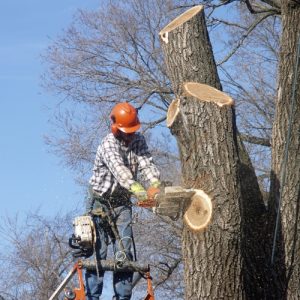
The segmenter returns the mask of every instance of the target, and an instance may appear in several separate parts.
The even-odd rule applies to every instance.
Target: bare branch
[[[144,132],[155,127],[159,124],[160,124],[166,120],[166,119],[165,115],[164,117],[162,117],[154,121],[150,122],[144,122],[142,123],[146,125],[146,129],[145,127]]]
[[[245,0],[246,5],[251,14],[259,14],[264,13],[273,12],[277,14],[280,14],[280,8],[274,5],[269,4],[271,3],[274,1],[264,1],[266,3],[272,6],[271,8],[266,6],[260,5],[256,3],[251,4],[249,0]],[[269,3],[267,2],[271,2]]]
[[[280,1],[276,0],[260,0],[263,2],[275,8],[276,8],[280,9],[281,7],[281,5]]]
[[[260,137],[251,136],[244,134],[240,134],[241,138],[243,141],[258,145],[269,147],[271,147],[271,143],[269,139],[265,139]]]
[[[245,30],[247,30],[247,27],[243,26],[242,25],[238,23],[230,22],[226,20],[221,19],[212,17],[211,20],[213,23],[218,22],[218,23],[233,27],[235,27]]]
[[[253,30],[264,20],[270,16],[274,15],[276,13],[272,12],[268,12],[270,13],[263,14],[260,18],[256,19],[254,23],[250,26],[245,34],[243,34],[241,38],[236,45],[231,51],[221,62],[217,63],[218,67],[219,66],[226,62],[233,56]]]

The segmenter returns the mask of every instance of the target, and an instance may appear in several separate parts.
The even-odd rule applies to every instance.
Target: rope
[[[300,52],[300,35],[299,37],[297,50],[296,57],[296,63],[294,72],[293,76],[292,91],[292,95],[290,109],[289,124],[288,126],[287,141],[285,145],[284,154],[284,158],[282,163],[281,176],[281,187],[279,193],[278,206],[277,210],[276,221],[273,240],[272,252],[271,261],[271,265],[273,265],[274,261],[276,242],[277,242],[277,238],[279,227],[280,211],[282,199],[283,190],[285,185],[286,179],[286,167],[288,159],[289,146],[291,138],[292,125],[294,120],[295,101],[295,97],[297,81],[297,77],[299,64]],[[299,205],[299,203],[296,204]]]
[[[97,232],[95,222],[93,218],[92,219],[92,223],[93,239],[93,251],[95,255],[94,256],[94,260],[96,268],[97,277],[98,279],[100,278],[100,274],[99,269],[97,258],[96,246],[97,236],[98,235]]]

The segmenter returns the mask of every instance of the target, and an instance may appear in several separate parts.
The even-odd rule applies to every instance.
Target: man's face
[[[128,144],[134,139],[135,133],[125,133],[121,131],[119,131],[119,137],[127,144]]]

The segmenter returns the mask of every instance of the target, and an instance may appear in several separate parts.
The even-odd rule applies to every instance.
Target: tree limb
[[[247,30],[247,27],[240,25],[242,24],[236,23],[235,23],[224,20],[217,18],[212,17],[211,20],[213,22],[221,23],[225,25],[239,28],[245,30]]]
[[[290,1],[294,3],[292,4],[295,4],[300,5],[300,0],[292,0]]]
[[[280,1],[276,0],[260,0],[263,2],[275,8],[276,8],[280,9],[281,7]]]
[[[156,284],[155,290],[158,286],[159,286],[163,284],[169,279],[173,272],[178,266],[182,261],[182,257],[179,258],[174,260],[175,261],[171,264],[164,262],[159,262],[159,265],[161,265],[165,267],[165,268],[157,266],[156,267],[161,269],[166,275],[166,277]]]
[[[255,3],[251,4],[249,0],[245,0],[245,3],[247,7],[250,12],[250,13],[254,14],[258,14],[262,13],[271,12],[271,11],[280,14],[281,11],[280,11],[279,7],[275,6],[274,1],[270,0],[271,1],[265,0],[267,1],[262,1],[264,2],[271,6],[271,8]],[[274,4],[271,4],[272,3]]]
[[[241,38],[236,45],[228,55],[220,62],[216,65],[218,66],[228,61],[236,52],[250,34],[262,21],[270,16],[275,15],[275,13],[274,11],[270,11],[270,12],[263,14],[260,18],[256,19],[254,23],[249,27],[247,31]]]
[[[144,131],[142,132],[148,131],[146,130],[154,128],[157,125],[165,121],[166,119],[165,115],[164,117],[161,117],[161,118],[151,122],[143,122],[144,125],[146,125],[146,127]]]
[[[262,138],[254,136],[252,136],[245,134],[241,134],[240,132],[240,136],[243,141],[254,144],[269,147],[271,147],[271,143],[269,139]]]

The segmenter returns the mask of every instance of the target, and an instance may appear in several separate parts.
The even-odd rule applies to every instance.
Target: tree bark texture
[[[195,13],[189,13],[189,17],[177,18],[164,28],[160,33],[168,72],[177,100],[179,113],[174,123],[171,127],[171,131],[176,137],[181,155],[183,178],[186,187],[192,187],[201,189],[212,197],[213,205],[213,220],[207,231],[201,234],[194,233],[185,226],[183,234],[183,255],[185,262],[186,299],[262,299],[266,298],[270,290],[268,282],[270,276],[266,263],[265,243],[261,242],[264,238],[265,217],[266,211],[255,173],[248,155],[241,140],[237,135],[234,108],[226,106],[220,108],[215,103],[205,103],[187,94],[183,84],[189,81],[207,84],[221,90],[221,86],[206,27],[203,9],[193,8]]]
[[[204,83],[220,89],[221,87],[205,23],[204,13],[202,9],[189,19],[172,30],[168,32],[168,26],[161,32],[161,36],[165,34],[162,44],[170,79],[175,93],[180,100],[178,116],[171,127],[172,133],[176,136],[181,156],[183,180],[186,187],[200,188],[212,197],[213,205],[213,219],[206,232],[200,233],[194,233],[185,226],[183,233],[183,256],[185,267],[186,299],[242,299],[241,266],[240,235],[241,227],[240,206],[241,196],[238,175],[238,159],[235,126],[232,109],[227,107],[220,107],[213,103],[203,103],[183,90],[183,83],[189,81]]]
[[[184,82],[195,82],[207,84],[220,90],[221,90],[221,85],[214,58],[212,54],[212,48],[207,31],[203,7],[199,6],[193,8],[195,14],[189,19],[181,25],[174,28],[178,23],[176,19],[164,28],[160,33],[162,41],[162,47],[164,52],[168,75],[171,82],[175,95],[180,95],[182,92]]]
[[[299,215],[300,195],[300,66],[295,74],[296,54],[300,36],[300,3],[296,1],[286,0],[281,2],[282,10],[282,32],[278,84],[278,97],[276,105],[276,110],[272,141],[272,177],[270,199],[269,203],[271,224],[274,232],[276,215],[278,206],[281,212],[275,248],[274,263],[274,269],[277,273],[281,271],[282,276],[279,276],[283,297],[287,299],[300,299],[299,279],[300,277],[300,221]],[[287,138],[290,118],[292,122],[290,134],[290,142]],[[292,112],[291,103],[293,99],[293,88],[294,90],[294,108]],[[285,150],[287,143],[289,143],[287,161]],[[284,264],[284,268],[280,268],[280,264]],[[296,85],[293,85],[295,79]]]
[[[196,234],[185,227],[183,235],[183,255],[185,266],[186,299],[218,299],[222,298],[235,299],[240,299],[242,290],[240,280],[241,264],[240,241],[240,225],[241,221],[239,208],[240,194],[237,179],[238,175],[236,149],[234,138],[234,130],[231,122],[224,118],[223,111],[215,105],[208,105],[204,103],[199,103],[198,99],[191,97],[182,97],[180,106],[181,122],[173,124],[172,129],[177,138],[181,154],[183,178],[186,186],[202,189],[212,197],[213,205],[213,219],[207,231]]]

